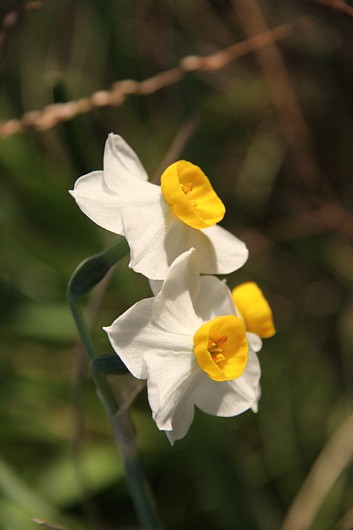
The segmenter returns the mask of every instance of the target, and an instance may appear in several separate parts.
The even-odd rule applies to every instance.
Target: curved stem
[[[135,429],[127,411],[120,409],[106,376],[96,368],[97,364],[91,362],[91,374],[97,389],[98,396],[103,405],[111,425],[114,436],[122,456],[129,490],[132,497],[138,518],[142,527],[147,530],[159,530],[161,526],[154,502],[143,471],[137,446]],[[69,282],[67,294],[68,302],[79,334],[89,361],[97,358],[94,346],[78,305],[78,299],[92,289],[107,273],[114,264],[128,253],[128,247],[125,240],[120,237],[116,243],[101,253],[87,259],[77,268]]]

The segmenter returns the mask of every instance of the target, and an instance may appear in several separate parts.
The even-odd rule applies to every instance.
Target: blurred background
[[[1,355],[0,360],[0,530],[32,530],[39,527],[101,530],[139,528],[105,413],[96,396],[65,299],[66,284],[78,263],[113,242],[115,236],[98,227],[82,214],[68,193],[78,176],[101,167],[104,145],[108,132],[119,133],[131,145],[156,183],[165,165],[181,157],[201,166],[228,208],[222,225],[246,242],[251,254],[244,268],[226,278],[230,287],[250,279],[259,283],[273,309],[278,335],[266,341],[260,354],[262,369],[262,395],[258,415],[251,412],[227,420],[198,413],[188,435],[172,447],[152,422],[144,388],[131,407],[145,469],[166,528],[218,530],[302,530],[353,529],[353,422],[352,418],[353,334],[353,185],[353,3],[327,0],[182,0],[0,1],[0,238]],[[136,301],[151,294],[146,279],[128,269],[126,258],[83,303],[99,354],[111,351],[102,329]],[[114,384],[130,391],[132,380],[129,375],[114,378]]]

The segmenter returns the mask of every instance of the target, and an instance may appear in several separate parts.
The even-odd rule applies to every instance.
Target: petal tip
[[[173,431],[165,431],[165,433],[172,447],[173,447],[175,443],[175,439],[173,435]]]

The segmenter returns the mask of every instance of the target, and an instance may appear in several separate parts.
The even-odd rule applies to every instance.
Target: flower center
[[[242,284],[241,284],[232,290],[232,297],[237,309],[244,321],[247,330],[256,334],[263,338],[268,338],[274,335],[276,331],[274,325],[272,312],[270,307],[262,292],[255,282],[247,282]]]
[[[241,319],[233,315],[228,315],[215,318],[201,326],[196,332],[193,337],[194,345],[194,354],[201,369],[206,372],[209,377],[216,381],[226,381],[235,379],[241,375],[245,369],[248,358],[248,345],[244,323]]]
[[[199,167],[187,161],[181,160],[169,166],[164,172],[161,177],[161,190],[165,200],[171,206],[172,210],[177,217],[186,224],[194,228],[199,229],[206,228],[215,224],[223,219],[225,212],[225,208],[222,202],[214,190],[209,180]]]
[[[208,346],[207,348],[212,357],[214,361],[214,362],[218,363],[225,360],[225,356],[222,352],[222,350],[221,346],[227,341],[228,337],[224,335],[214,340],[209,340],[208,342]]]
[[[188,182],[186,183],[181,185],[182,190],[186,195],[192,191],[193,187],[193,186],[192,182]]]

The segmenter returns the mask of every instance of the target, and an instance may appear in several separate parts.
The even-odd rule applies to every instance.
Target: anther
[[[181,185],[182,190],[186,195],[192,191],[193,187],[193,186],[192,182],[188,182],[186,183]]]
[[[219,363],[225,360],[225,356],[221,353],[216,353],[218,354],[213,354],[212,357],[213,361],[218,364]]]

